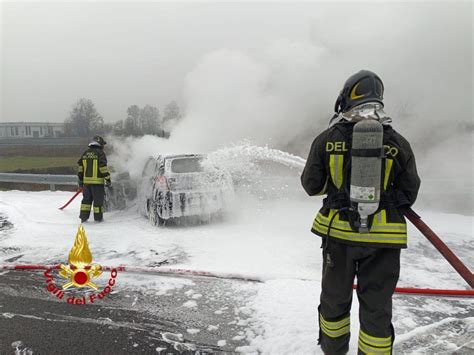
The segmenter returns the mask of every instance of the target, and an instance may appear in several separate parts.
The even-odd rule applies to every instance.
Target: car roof
[[[160,155],[151,157],[149,157],[157,160],[166,159],[185,158],[199,157],[203,157],[206,155],[204,154],[162,154]]]

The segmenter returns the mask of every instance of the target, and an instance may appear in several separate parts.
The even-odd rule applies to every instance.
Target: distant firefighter
[[[94,136],[92,140],[89,144],[89,148],[84,152],[78,162],[78,170],[79,186],[83,188],[83,198],[81,204],[79,216],[82,222],[88,221],[93,204],[94,218],[95,221],[100,222],[103,220],[103,207],[105,194],[104,183],[107,187],[111,187],[111,180],[109,171],[107,165],[107,159],[103,149],[106,144],[105,140],[100,136]]]

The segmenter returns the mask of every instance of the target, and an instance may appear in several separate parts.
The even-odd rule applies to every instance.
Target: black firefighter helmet
[[[346,112],[358,105],[369,102],[379,102],[383,107],[383,97],[384,87],[382,82],[378,75],[368,70],[362,70],[347,79],[335,103],[335,113]]]
[[[97,135],[93,137],[91,143],[90,141],[89,146],[96,146],[103,147],[107,144],[106,142],[101,136]]]

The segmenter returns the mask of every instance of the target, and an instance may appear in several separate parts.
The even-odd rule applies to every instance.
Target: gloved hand
[[[105,186],[109,188],[113,187],[112,186],[112,183],[110,179],[106,179],[105,182]]]
[[[83,188],[84,184],[83,185],[83,181],[79,181],[78,184],[79,188]]]

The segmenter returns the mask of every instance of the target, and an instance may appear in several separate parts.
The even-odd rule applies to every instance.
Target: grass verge
[[[20,169],[24,170],[33,169],[43,169],[61,167],[69,167],[76,168],[77,162],[78,157],[45,157],[37,156],[39,157],[23,156],[15,156],[11,157],[4,157],[0,158],[0,172],[12,172]]]

